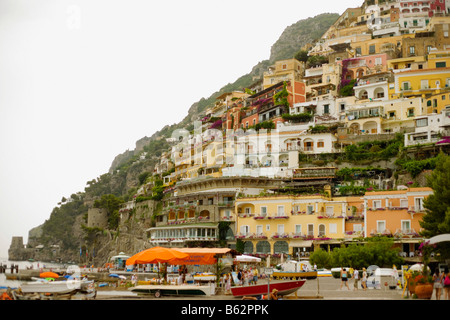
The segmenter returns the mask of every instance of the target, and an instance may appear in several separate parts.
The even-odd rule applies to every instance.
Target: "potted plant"
[[[428,270],[428,264],[430,261],[430,257],[433,250],[435,246],[429,244],[429,241],[425,241],[420,244],[419,249],[422,255],[423,265],[423,269],[421,274],[415,278],[416,285],[415,289],[415,293],[419,299],[431,299],[433,291],[433,281],[431,276]]]

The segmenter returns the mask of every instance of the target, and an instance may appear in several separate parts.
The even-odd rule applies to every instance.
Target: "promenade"
[[[312,280],[307,280],[304,286],[297,291],[297,295],[292,294],[283,298],[285,300],[406,300],[402,297],[402,290],[396,289],[392,290],[388,288],[376,289],[367,289],[365,292],[363,289],[353,290],[353,281],[349,280],[350,291],[346,287],[340,288],[341,281],[332,277],[323,277]],[[108,290],[104,291],[99,290],[97,295],[96,300],[126,300],[135,299],[156,300],[152,295],[141,295],[139,296],[132,294],[128,291],[112,291]],[[224,295],[220,294],[210,297],[190,297],[164,296],[157,299],[168,300],[227,300],[237,301],[241,300],[230,295]],[[266,283],[265,280],[260,280],[258,284]],[[436,300],[433,294],[432,300]],[[410,296],[407,300],[413,300]]]

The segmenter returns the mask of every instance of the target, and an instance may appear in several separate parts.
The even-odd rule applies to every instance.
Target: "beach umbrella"
[[[245,255],[240,255],[235,257],[235,261],[240,262],[261,262],[261,258]]]
[[[119,275],[117,274],[109,274],[109,277],[112,277],[119,278]]]
[[[420,272],[423,271],[424,265],[421,263],[417,263],[415,264],[410,267],[409,268],[410,271],[416,271]],[[430,268],[428,267],[427,268],[430,272]]]
[[[59,275],[53,272],[42,272],[44,273],[40,273],[40,278],[59,278]]]
[[[131,257],[126,261],[126,265],[142,264],[157,263],[169,263],[176,260],[184,260],[189,259],[190,255],[186,253],[181,252],[177,250],[168,248],[160,247],[152,247],[154,248],[147,249],[136,254]]]

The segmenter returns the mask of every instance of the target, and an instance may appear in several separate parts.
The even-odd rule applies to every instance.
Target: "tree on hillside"
[[[421,233],[424,237],[429,238],[441,234],[450,233],[450,156],[440,153],[437,158],[436,167],[427,179],[428,186],[433,189],[433,194],[428,197],[424,201],[424,206],[427,211],[427,213],[420,222],[421,227],[425,229]],[[442,259],[450,259],[450,242],[437,243],[436,251]]]
[[[427,180],[428,186],[433,189],[434,193],[424,200],[424,206],[427,210],[427,214],[423,218],[419,225],[425,229],[422,233],[423,236],[430,237],[444,233],[450,233],[450,156],[441,153],[437,158],[436,168],[428,178]]]

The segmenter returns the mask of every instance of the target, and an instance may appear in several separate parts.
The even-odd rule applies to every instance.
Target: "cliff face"
[[[146,237],[145,230],[151,226],[151,217],[156,204],[137,209],[135,214],[122,218],[118,230],[85,230],[87,209],[92,206],[95,200],[103,195],[112,194],[126,201],[130,200],[141,184],[139,180],[140,175],[144,173],[151,173],[162,152],[166,151],[170,146],[165,139],[170,137],[173,130],[180,128],[189,128],[195,120],[200,119],[204,111],[215,102],[217,96],[225,92],[236,90],[242,90],[254,83],[255,78],[261,78],[268,67],[278,60],[291,58],[306,45],[321,36],[338,18],[339,14],[323,14],[315,17],[302,20],[286,28],[276,43],[272,46],[270,58],[255,65],[248,74],[242,76],[233,83],[229,83],[207,98],[203,98],[190,106],[186,116],[179,124],[167,125],[150,137],[145,137],[137,141],[135,149],[126,151],[115,157],[107,174],[103,175],[88,182],[84,193],[75,195],[76,201],[82,201],[83,205],[72,208],[73,204],[66,203],[54,209],[50,218],[43,225],[39,227],[40,233],[34,232],[26,249],[19,239],[13,241],[9,253],[9,259],[24,260],[32,258],[36,260],[49,261],[70,261],[78,263],[93,263],[97,265],[105,263],[110,256],[123,252],[131,254],[146,248]],[[80,256],[80,247],[82,252]]]

